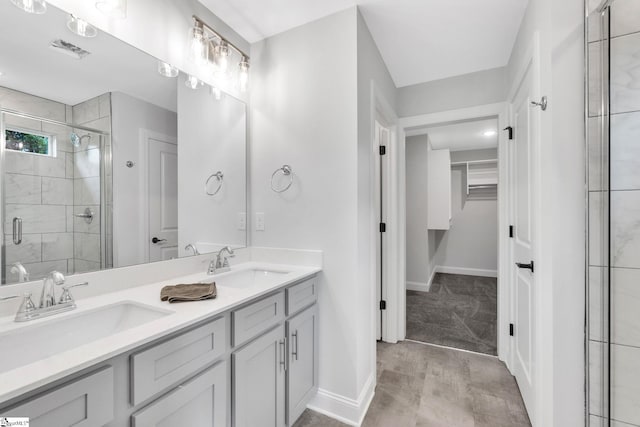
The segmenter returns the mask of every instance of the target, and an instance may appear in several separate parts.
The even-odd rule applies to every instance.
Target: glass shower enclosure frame
[[[586,20],[586,41],[585,45],[586,69],[585,102],[587,170],[587,202],[586,319],[585,326],[586,376],[585,416],[587,425],[593,427],[640,427],[640,245],[640,151],[635,147],[640,147],[640,72],[640,4],[640,0],[585,0]]]

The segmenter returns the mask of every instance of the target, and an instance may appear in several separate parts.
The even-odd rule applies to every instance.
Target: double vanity
[[[227,272],[211,275],[204,272],[80,299],[75,310],[23,323],[15,322],[13,316],[0,317],[0,416],[29,417],[31,426],[146,426],[169,425],[200,426],[292,426],[317,390],[318,352],[317,267],[249,261],[235,265]],[[160,290],[165,285],[183,283],[205,283],[216,282],[217,298],[209,300],[169,304],[160,300]]]

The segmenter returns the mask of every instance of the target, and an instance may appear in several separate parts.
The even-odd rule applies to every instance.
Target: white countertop
[[[30,364],[6,371],[0,365],[0,406],[5,402],[37,388],[138,347],[142,345],[229,310],[244,303],[311,276],[321,271],[319,267],[277,264],[260,262],[246,262],[232,267],[232,272],[211,276],[203,272],[78,300],[77,304],[78,308],[72,311],[24,323],[16,323],[13,316],[0,317],[0,347],[3,335],[16,333],[21,329],[39,325],[68,316],[75,316],[79,313],[119,302],[128,301],[166,310],[171,310],[171,314],[141,325],[54,355]],[[160,291],[163,286],[181,283],[191,283],[223,276],[239,271],[252,269],[277,270],[289,272],[281,276],[281,280],[255,287],[242,289],[219,287],[216,299],[195,302],[171,303],[160,301]],[[2,351],[20,351],[20,348],[1,348]],[[52,325],[51,340],[56,338],[56,329]]]

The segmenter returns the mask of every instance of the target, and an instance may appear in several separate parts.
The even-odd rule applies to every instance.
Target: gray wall
[[[508,92],[507,67],[497,68],[409,86],[398,88],[398,100],[397,109],[400,117],[405,117],[457,109],[505,101]]]
[[[114,243],[114,266],[119,267],[147,262],[144,256],[144,245],[149,244],[144,240],[142,230],[149,225],[140,218],[140,200],[142,179],[139,175],[142,169],[138,167],[128,168],[125,163],[130,160],[138,166],[147,159],[141,159],[140,144],[140,130],[148,130],[172,137],[177,139],[177,116],[175,112],[169,111],[123,93],[115,92],[112,94],[113,130],[113,185],[116,190],[113,195],[113,203],[114,221],[113,225]]]
[[[372,162],[376,160],[372,147],[374,123],[375,119],[372,115],[371,85],[373,84],[381,97],[385,99],[391,108],[395,108],[397,91],[394,83],[378,49],[362,16],[358,10],[357,17],[357,79],[358,101],[358,138],[357,142],[358,170],[358,290],[361,299],[371,302],[373,290],[371,284],[376,280],[372,276],[370,255],[374,249],[376,242],[371,239],[371,230],[375,229],[371,215],[372,197],[372,184],[370,174]],[[369,347],[369,352],[375,353],[375,341],[370,338],[375,331],[371,332],[368,328],[374,328],[368,311],[362,311],[360,320],[363,332],[358,337],[360,347]],[[359,388],[363,385],[371,371],[376,369],[372,358],[369,363],[359,365],[358,380]]]
[[[427,190],[428,175],[427,171],[428,147],[429,143],[427,135],[407,137],[406,146],[406,281],[427,285],[432,271],[431,259],[435,252],[430,253],[429,250],[435,248],[434,240],[435,233],[427,231]],[[429,245],[429,236],[431,241]]]
[[[371,325],[361,325],[362,313],[369,302],[360,296],[356,284],[358,280],[357,169],[357,10],[352,8],[255,43],[251,48],[252,76],[249,161],[251,166],[251,211],[265,213],[265,231],[252,231],[251,244],[257,246],[324,250],[324,269],[319,277],[320,341],[320,364],[319,387],[350,399],[357,399],[359,393],[357,376],[358,366],[370,364],[370,344],[366,349],[358,348],[358,337],[370,330]],[[284,164],[291,165],[294,176],[293,186],[286,192],[277,195],[270,189],[269,182],[272,173]]]

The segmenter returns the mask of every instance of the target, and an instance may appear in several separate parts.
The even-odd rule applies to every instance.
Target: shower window
[[[55,156],[55,138],[52,136],[29,130],[8,128],[5,132],[5,145],[6,149],[25,153],[37,154],[51,156]]]

